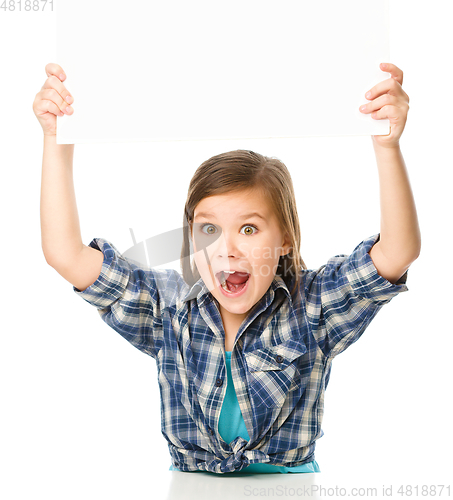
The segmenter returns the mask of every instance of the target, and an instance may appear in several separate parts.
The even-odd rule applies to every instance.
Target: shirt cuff
[[[113,244],[102,238],[95,238],[90,242],[89,247],[97,249],[102,252],[104,257],[100,274],[94,283],[82,291],[73,286],[74,292],[86,301],[99,309],[108,307],[122,296],[126,289],[130,275],[130,269],[129,265],[125,259],[121,257],[121,254]]]
[[[380,303],[387,303],[395,296],[402,292],[409,290],[406,284],[408,273],[408,268],[395,285],[390,282],[379,274],[375,266],[371,257],[368,253],[373,246],[380,238],[380,232],[362,241],[353,251],[346,265],[346,276],[352,288],[357,295]]]

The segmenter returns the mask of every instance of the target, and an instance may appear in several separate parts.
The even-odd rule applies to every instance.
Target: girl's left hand
[[[383,81],[372,88],[365,96],[370,102],[359,108],[362,113],[371,113],[372,119],[389,119],[390,125],[390,134],[386,135],[376,135],[372,136],[374,143],[380,146],[390,148],[399,147],[399,141],[406,123],[409,106],[409,97],[402,88],[403,78],[403,71],[393,64],[383,63],[379,65],[382,70],[391,74],[391,78]]]

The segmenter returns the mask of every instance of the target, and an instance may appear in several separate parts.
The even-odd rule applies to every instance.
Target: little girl
[[[375,117],[389,118],[393,131],[387,136],[373,136],[381,183],[382,232],[364,239],[349,255],[336,255],[316,270],[308,270],[300,255],[300,227],[291,177],[283,162],[243,149],[213,156],[197,169],[190,184],[184,212],[184,241],[181,257],[182,275],[174,270],[151,269],[123,256],[111,242],[95,237],[87,247],[81,240],[72,175],[73,145],[56,145],[56,115],[72,114],[72,99],[62,82],[65,78],[62,68],[54,63],[46,65],[48,78],[35,99],[33,109],[44,130],[44,147],[41,200],[42,247],[47,262],[73,285],[74,292],[96,308],[102,319],[130,343],[156,360],[161,398],[162,433],[168,443],[173,470],[218,473],[301,473],[321,471],[315,459],[315,442],[324,434],[321,428],[325,392],[329,379],[332,360],[360,337],[382,306],[406,288],[407,270],[420,252],[420,237],[415,207],[398,144],[407,113],[407,95],[401,90],[402,71],[389,64],[393,77],[370,90],[374,99],[366,112],[379,110]]]

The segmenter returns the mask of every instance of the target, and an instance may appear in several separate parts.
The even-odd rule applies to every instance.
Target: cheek
[[[242,253],[246,259],[257,264],[267,261],[271,252],[266,241],[257,239],[252,242],[245,244],[245,243],[240,246]]]
[[[193,257],[197,268],[200,273],[205,271],[204,270],[207,268],[205,256],[200,253],[198,253],[196,252]]]
[[[268,265],[275,261],[278,261],[278,257],[275,256],[278,255],[278,251],[275,247],[269,246],[265,246],[261,248],[255,248],[252,254],[254,261],[258,264],[263,263]]]
[[[192,237],[192,243],[193,255],[191,256],[197,266],[198,269],[204,265],[206,260],[203,252],[199,252],[196,247],[194,239]]]
[[[253,265],[256,275],[258,279],[263,280],[267,282],[272,280],[276,273],[278,266],[279,259],[278,254],[278,249],[270,247],[257,250],[257,248],[253,254]]]
[[[258,279],[266,282],[271,281],[275,275],[275,271],[274,267],[275,267],[272,262],[268,260],[263,260],[257,268],[256,275]]]

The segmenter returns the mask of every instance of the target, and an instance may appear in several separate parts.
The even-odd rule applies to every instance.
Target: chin
[[[251,307],[247,305],[245,306],[237,307],[231,306],[227,307],[223,307],[226,309],[230,312],[234,314],[246,314],[251,308]]]
[[[234,314],[244,314],[248,312],[252,308],[254,304],[249,303],[247,302],[243,302],[239,304],[233,304],[227,300],[221,300],[225,298],[222,297],[217,299],[224,309]]]

